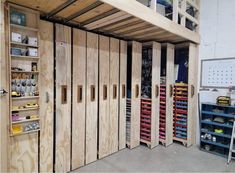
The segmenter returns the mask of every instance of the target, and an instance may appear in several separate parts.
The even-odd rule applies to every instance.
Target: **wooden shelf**
[[[35,28],[24,26],[14,24],[10,24],[11,27],[24,30],[33,31],[38,32],[38,30],[39,29]]]
[[[34,74],[38,74],[40,72],[36,71],[17,71],[13,70],[10,72],[15,73],[25,73]]]
[[[28,119],[16,121],[12,121],[12,124],[18,124],[30,122],[41,120],[38,118],[34,118],[36,119]]]
[[[31,99],[38,99],[40,97],[38,96],[29,96],[25,97],[12,97],[12,100],[18,100]]]
[[[21,60],[34,61],[38,61],[39,59],[39,57],[25,56],[21,56],[11,55],[11,58],[14,60]]]
[[[15,42],[11,42],[12,46],[13,45],[21,46],[28,47],[38,48],[39,46],[32,45],[21,43]]]
[[[11,112],[16,111],[20,112],[21,111],[28,111],[39,110],[39,107],[35,107],[37,108],[26,108],[15,110],[11,110]]]
[[[18,133],[14,134],[9,135],[11,136],[17,136],[31,133],[40,131],[40,129],[36,129],[38,130],[33,130],[25,132]]]

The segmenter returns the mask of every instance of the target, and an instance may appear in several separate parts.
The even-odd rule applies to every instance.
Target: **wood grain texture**
[[[71,28],[69,27],[58,24],[56,24],[56,120],[56,124],[55,131],[56,129],[55,154],[55,172],[66,172],[70,171],[70,160],[71,126]],[[67,97],[66,101],[61,99],[63,99],[63,94]],[[68,90],[62,91],[64,86],[66,86]]]
[[[8,12],[6,8],[4,8],[4,4],[1,0],[0,5],[0,38],[1,42],[0,47],[0,86],[1,90],[3,88],[7,91],[9,91],[9,66],[8,59],[9,57],[7,53],[8,49],[8,39],[6,39],[9,33],[8,22]],[[7,126],[8,128],[9,110],[10,105],[9,100],[9,93],[8,95],[1,97],[0,95],[0,124],[1,122],[0,129],[0,172],[7,172],[7,166],[9,161],[8,152],[9,148],[8,147],[8,135],[9,135]],[[5,44],[2,43],[7,43]]]
[[[141,86],[141,70],[142,64],[141,66],[142,58],[142,44],[138,42],[133,41],[132,44],[132,80],[131,93],[132,91],[131,101],[132,105],[131,110],[131,134],[130,147],[131,149],[136,147],[139,146],[140,142],[140,101],[141,95],[140,97],[141,90],[140,92]],[[138,96],[136,95],[137,93],[138,91]]]
[[[171,85],[173,88],[174,82],[174,45],[167,43],[166,52],[166,63],[167,61],[166,68],[166,133],[165,146],[168,146],[173,143],[173,94],[172,96],[170,95],[171,91]]]
[[[54,70],[54,55],[53,48],[54,44],[53,35],[53,24],[45,21],[40,21],[39,29],[40,31],[40,55],[41,53],[40,68],[40,89],[39,93],[41,94],[39,102],[40,108],[40,124],[41,128],[40,135],[40,171],[45,172],[53,172],[53,146],[54,114],[54,74],[53,76]]]
[[[80,167],[84,165],[85,163],[85,114],[86,104],[85,106],[86,100],[86,32],[81,30],[75,29],[73,29],[73,105],[72,112],[73,110],[72,123],[72,169],[75,169]],[[79,97],[79,85],[82,89],[81,98],[79,102]]]
[[[126,146],[126,84],[127,80],[126,76],[127,70],[127,42],[121,40],[120,43],[120,69],[119,73],[120,77],[119,88],[119,125],[119,150],[124,149]],[[123,98],[122,94],[124,91],[125,95]],[[122,87],[125,86],[124,88]]]
[[[97,160],[97,134],[98,104],[98,35],[96,34],[91,33],[87,32],[87,85],[86,112],[86,164],[90,163],[96,160]],[[94,100],[91,99],[91,86],[94,86]]]
[[[110,61],[109,52],[109,37],[101,36],[99,36],[99,159],[104,157],[110,154],[110,107],[109,103],[110,99],[110,88],[109,79],[110,69],[109,65]],[[106,98],[104,98],[104,95],[106,95]],[[105,90],[104,86],[105,87],[107,88]]]
[[[10,163],[9,172],[17,172],[21,173],[22,172],[38,172],[38,132],[37,132],[29,134],[12,137],[11,136],[9,145],[10,147],[9,156],[11,159]]]
[[[161,53],[161,44],[157,43],[158,42],[153,42],[152,45],[152,86],[152,98],[151,123],[151,149],[159,144],[159,112],[160,97],[158,96],[156,96],[156,90],[158,87],[158,93],[160,93],[160,79]]]
[[[187,130],[187,147],[191,146],[191,145],[195,144],[196,132],[195,130],[196,126],[196,122],[197,104],[197,80],[194,79],[197,79],[197,60],[198,62],[197,46],[194,44],[190,43],[189,46],[189,53],[188,80],[188,108],[187,125],[188,129]],[[192,92],[194,92],[194,94],[192,97]],[[192,91],[193,89],[194,86],[194,91]]]
[[[119,85],[119,41],[118,39],[110,38],[110,83],[110,88],[109,86],[110,94],[110,105],[109,103],[110,111],[110,154],[118,151],[118,110],[119,112],[118,105]]]

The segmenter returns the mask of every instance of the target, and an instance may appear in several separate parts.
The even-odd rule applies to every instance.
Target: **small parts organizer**
[[[130,132],[131,134],[131,128],[130,130],[131,126],[131,100],[132,99],[128,98],[126,100],[126,139],[127,143],[131,144],[130,143],[130,134],[131,136]]]
[[[174,87],[174,113],[174,128],[173,130],[174,140],[180,139],[187,140],[187,122],[188,110],[187,112],[188,106],[188,85],[183,83],[176,83]]]
[[[28,9],[14,5],[10,5],[9,16],[10,16],[9,25],[9,41],[10,39],[9,48],[10,57],[11,79],[11,100],[10,98],[11,106],[10,129],[11,136],[19,135],[37,131],[40,131],[39,106],[39,51],[39,37],[38,28],[39,16],[38,12],[32,11]]]
[[[159,121],[160,119],[159,126],[159,136],[160,140],[165,140],[166,138],[166,86],[165,84],[161,84],[160,87],[160,114]]]
[[[141,127],[140,134],[140,138],[142,142],[151,142],[151,106],[152,102],[151,104],[151,99],[146,98],[142,98],[141,101],[141,119],[140,123]]]

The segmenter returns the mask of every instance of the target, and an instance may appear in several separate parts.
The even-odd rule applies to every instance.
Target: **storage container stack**
[[[141,124],[140,137],[142,141],[146,141],[150,142],[151,140],[151,99],[146,98],[142,98],[141,101],[141,122],[140,122]]]
[[[161,78],[160,93],[160,120],[159,137],[160,139],[165,140],[166,126],[166,90],[165,79],[163,78]]]
[[[130,135],[131,121],[131,100],[132,99],[128,98],[126,100],[126,141],[129,142],[130,142]]]
[[[188,99],[188,85],[184,83],[176,83],[174,87],[174,128],[173,133],[174,131],[174,137],[177,138],[186,140],[187,138],[187,117]]]

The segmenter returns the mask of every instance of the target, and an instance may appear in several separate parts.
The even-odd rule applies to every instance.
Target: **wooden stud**
[[[70,161],[71,155],[70,157],[71,135],[71,28],[56,23],[56,82],[56,124],[55,131],[56,129],[55,146],[55,172],[66,172],[70,171]]]
[[[98,104],[98,35],[96,34],[91,33],[87,32],[87,86],[86,91],[87,89],[86,108],[86,164],[90,163],[96,160],[97,160],[97,124]],[[91,99],[92,89],[93,87],[93,95],[94,100]]]
[[[120,68],[119,75],[120,73],[119,91],[120,91],[119,94],[119,150],[124,149],[126,145],[126,89],[127,91],[126,86],[127,81],[126,77],[127,69],[127,42],[125,41],[120,41]]]
[[[86,97],[86,32],[81,30],[75,29],[73,29],[73,100],[72,115],[73,113],[72,120],[72,156],[71,160],[72,166],[72,170],[73,170],[82,166],[84,166],[85,162],[85,127]]]
[[[109,102],[111,103],[109,105],[110,111],[110,154],[118,151],[118,102],[119,88],[118,83],[119,85],[119,41],[118,39],[110,38],[110,77],[109,81],[110,83],[109,88],[110,94],[110,98]]]
[[[109,65],[110,61],[109,52],[110,47],[109,46],[109,37],[101,36],[99,36],[99,159],[109,155],[110,153],[110,108],[109,104],[110,96],[110,88],[109,79],[110,69]]]
[[[53,172],[53,141],[54,119],[54,74],[53,76],[54,70],[54,55],[53,51],[54,47],[53,33],[53,24],[45,21],[40,21],[39,27],[40,35],[40,54],[41,52],[40,69],[41,80],[40,85],[40,99],[39,103],[40,107],[40,129],[41,127],[40,136],[40,171],[45,172]]]

